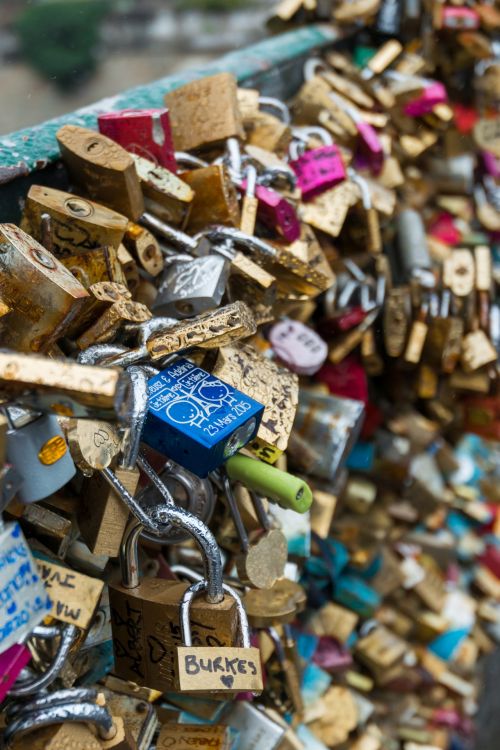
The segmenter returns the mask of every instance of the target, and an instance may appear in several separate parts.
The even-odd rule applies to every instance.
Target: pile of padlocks
[[[495,250],[500,230],[499,71],[493,39],[500,15],[493,5],[436,4],[422,12],[418,2],[360,0],[339,4],[284,0],[275,16],[283,22],[314,16],[371,23],[339,48],[305,62],[303,86],[287,104],[240,87],[227,72],[196,80],[165,95],[165,108],[102,113],[96,131],[66,124],[56,135],[72,192],[34,184],[27,193],[20,226],[0,225],[1,594],[0,599],[1,728],[4,746],[13,750],[153,750],[201,748],[239,750],[465,750],[470,747],[480,686],[479,665],[500,640],[500,526],[498,477],[500,404],[497,394],[500,311],[495,292],[500,266]]]

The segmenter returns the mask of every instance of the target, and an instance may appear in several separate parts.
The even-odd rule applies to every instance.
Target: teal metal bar
[[[44,168],[58,160],[59,153],[55,135],[60,126],[68,123],[92,128],[96,128],[97,116],[100,112],[130,108],[142,108],[162,106],[165,93],[189,81],[223,71],[232,72],[245,87],[258,86],[268,94],[290,95],[300,84],[300,62],[315,49],[321,50],[339,40],[339,34],[332,26],[317,24],[266,39],[240,51],[233,52],[201,68],[166,77],[145,85],[130,89],[68,114],[22,130],[0,137],[0,185]]]

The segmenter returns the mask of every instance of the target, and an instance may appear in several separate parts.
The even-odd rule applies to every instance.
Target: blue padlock
[[[179,359],[148,381],[149,409],[142,440],[150,446],[200,477],[205,477],[255,437],[264,411],[263,405],[185,359]]]

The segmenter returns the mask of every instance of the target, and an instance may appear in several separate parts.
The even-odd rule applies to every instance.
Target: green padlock
[[[308,511],[312,503],[312,491],[306,482],[286,472],[280,470],[273,466],[252,458],[237,454],[229,459],[225,464],[228,475],[231,479],[240,481],[248,487],[284,508],[293,510],[299,513],[304,513]]]

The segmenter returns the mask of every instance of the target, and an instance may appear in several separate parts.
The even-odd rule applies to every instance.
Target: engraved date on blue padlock
[[[145,443],[177,462],[200,477],[205,477],[255,437],[262,417],[264,406],[258,402],[185,359],[178,360],[148,381],[149,409],[142,439]]]

